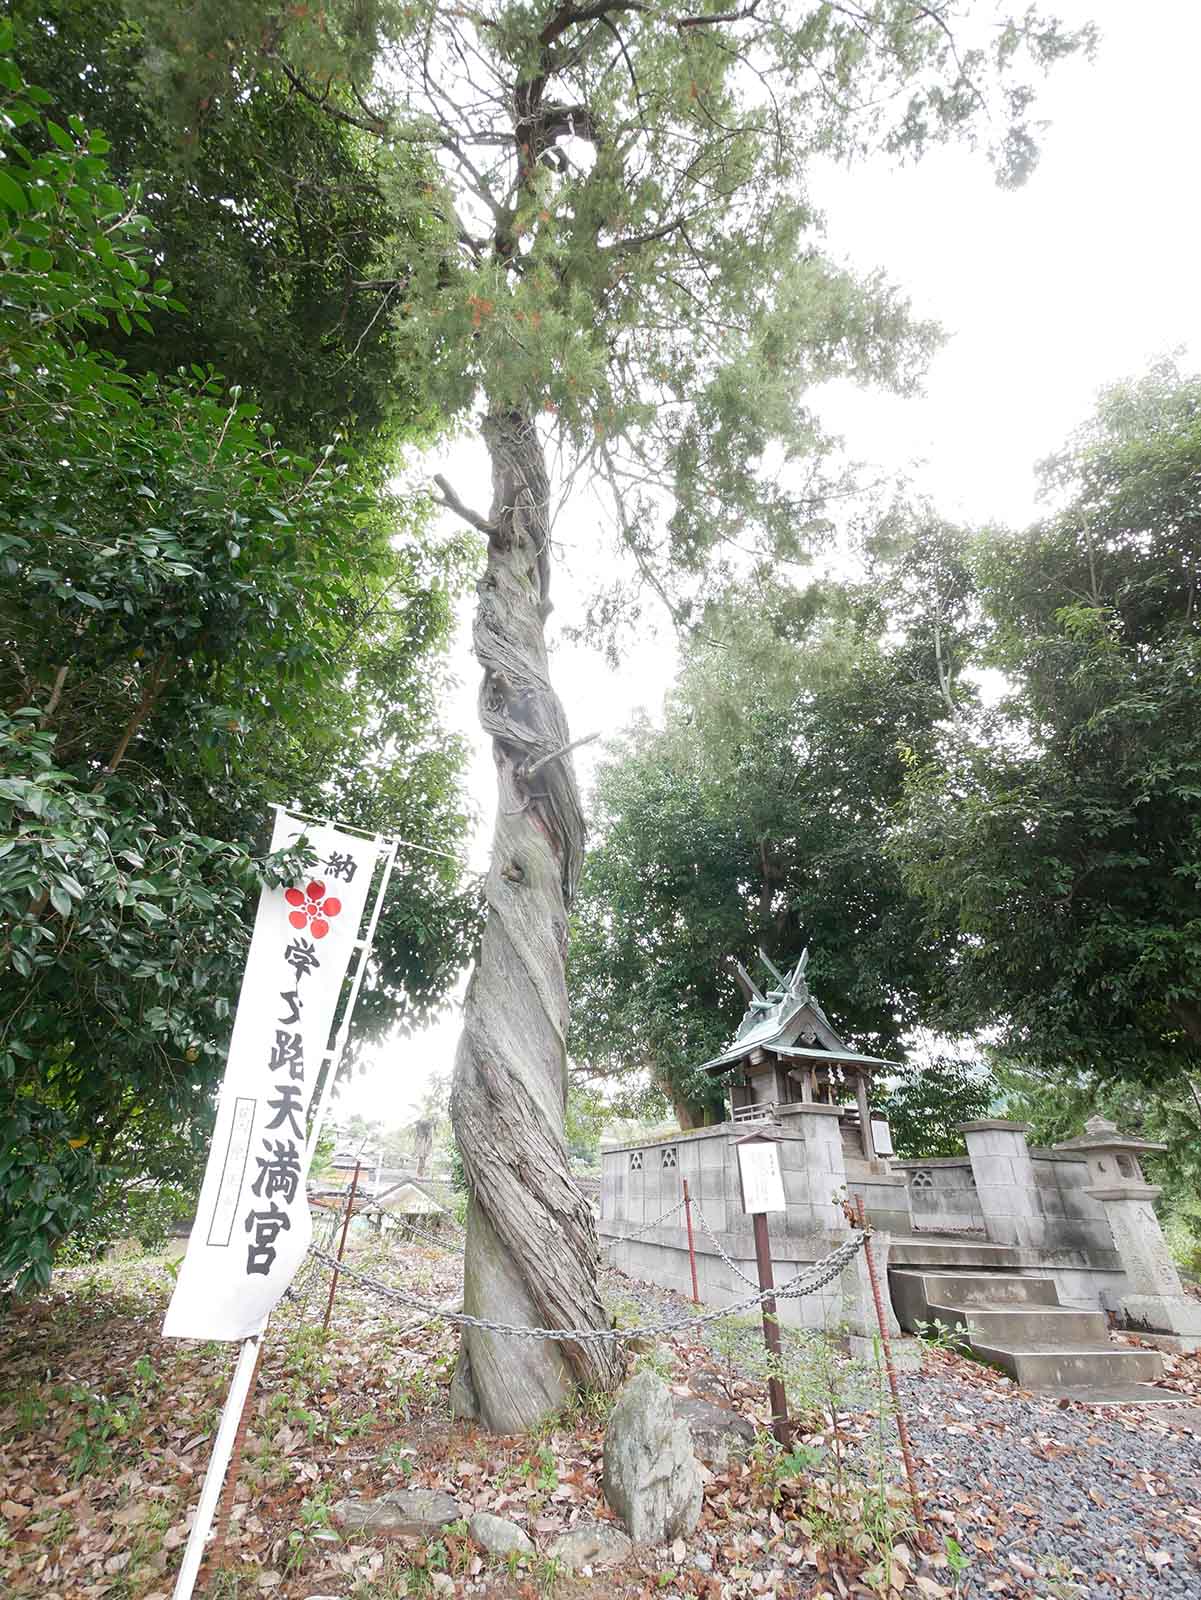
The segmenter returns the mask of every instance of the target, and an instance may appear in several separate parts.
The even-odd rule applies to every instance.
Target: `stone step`
[[[1056,1284],[1052,1278],[1016,1275],[984,1271],[949,1273],[903,1268],[891,1272],[895,1295],[901,1280],[918,1280],[905,1286],[921,1290],[927,1303],[966,1306],[985,1305],[999,1307],[1014,1305],[1059,1306]]]
[[[1017,1248],[985,1242],[975,1237],[923,1236],[893,1236],[890,1250],[890,1263],[900,1267],[925,1267],[955,1271],[966,1269],[1000,1270],[1024,1265],[1023,1255]]]
[[[1055,1280],[1045,1277],[1026,1277],[1004,1272],[974,1271],[939,1272],[917,1267],[890,1267],[889,1280],[894,1309],[902,1326],[911,1331],[918,1323],[933,1320],[932,1305],[971,1307],[1055,1307],[1059,1304]]]
[[[1113,1344],[1093,1345],[1077,1349],[1029,1350],[973,1341],[971,1348],[976,1357],[1009,1373],[1023,1388],[1059,1390],[1067,1389],[1080,1390],[1105,1385],[1151,1382],[1163,1375],[1162,1361],[1157,1352],[1134,1349]]]
[[[964,1271],[958,1262],[958,1270],[941,1272],[912,1265],[890,1267],[889,1279],[895,1309],[902,1326],[911,1331],[918,1323],[935,1321],[964,1330],[967,1346],[976,1357],[1010,1373],[1022,1387],[1061,1392],[1153,1382],[1162,1375],[1162,1360],[1157,1351],[1124,1347],[1110,1341],[1103,1313],[1059,1305],[1055,1280],[998,1271]]]
[[[990,1306],[982,1303],[950,1305],[931,1302],[928,1307],[931,1320],[965,1330],[974,1349],[982,1344],[1010,1349],[1053,1351],[1107,1346],[1108,1328],[1106,1317],[1100,1312],[1045,1305],[1013,1306]]]

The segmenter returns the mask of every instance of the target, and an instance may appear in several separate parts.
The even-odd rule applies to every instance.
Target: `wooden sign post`
[[[738,1161],[744,1211],[752,1215],[760,1290],[770,1291],[775,1287],[769,1240],[767,1212],[785,1210],[786,1202],[779,1160],[778,1139],[774,1134],[755,1132],[737,1141],[735,1147]],[[769,1294],[761,1303],[765,1344],[772,1367],[768,1383],[773,1435],[781,1445],[788,1446],[791,1432],[783,1379],[783,1352],[774,1296]]]

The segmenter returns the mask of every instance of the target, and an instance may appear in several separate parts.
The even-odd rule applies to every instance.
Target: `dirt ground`
[[[639,1350],[631,1361],[653,1363],[675,1390],[733,1407],[761,1430],[758,1444],[728,1467],[706,1469],[705,1506],[696,1533],[664,1550],[637,1550],[620,1568],[572,1575],[546,1554],[552,1539],[580,1523],[613,1519],[599,1488],[606,1401],[584,1402],[533,1437],[502,1439],[450,1421],[447,1393],[457,1340],[442,1323],[403,1333],[404,1311],[344,1279],[328,1337],[319,1333],[327,1280],[317,1273],[273,1318],[255,1393],[234,1518],[223,1550],[209,1561],[196,1594],[218,1600],[397,1600],[401,1596],[652,1595],[830,1597],[901,1595],[1136,1600],[1201,1593],[1200,1428],[1201,1360],[1172,1360],[1162,1407],[1102,1412],[1032,1400],[1003,1379],[945,1350],[927,1349],[922,1372],[903,1379],[921,1476],[923,1527],[914,1527],[879,1373],[851,1367],[835,1346],[790,1343],[788,1357],[798,1434],[787,1453],[770,1440],[753,1324]],[[232,1367],[232,1348],[159,1337],[172,1280],[165,1262],[149,1259],[60,1273],[48,1295],[8,1307],[0,1337],[0,1593],[13,1600],[168,1600]],[[338,1534],[333,1509],[340,1500],[417,1487],[449,1491],[463,1517],[430,1541]],[[351,1259],[433,1301],[453,1296],[460,1272],[455,1252],[419,1244],[388,1248],[368,1240]],[[483,1509],[517,1522],[537,1545],[537,1556],[510,1565],[483,1554],[468,1537],[465,1518]],[[609,1274],[608,1287],[620,1319],[628,1323],[665,1296]]]

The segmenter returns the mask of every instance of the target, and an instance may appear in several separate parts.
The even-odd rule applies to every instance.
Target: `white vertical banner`
[[[163,1336],[237,1341],[256,1335],[309,1250],[312,1229],[306,1191],[306,1117],[381,848],[379,840],[350,834],[324,822],[304,822],[278,811],[270,849],[279,851],[303,834],[318,861],[301,882],[261,891],[198,1210],[164,1325]]]

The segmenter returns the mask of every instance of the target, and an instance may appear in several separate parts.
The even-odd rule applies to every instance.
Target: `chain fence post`
[[[776,1299],[802,1298],[836,1280],[863,1246],[866,1236],[857,1229],[827,1257],[798,1273],[778,1287],[763,1288],[735,1303],[669,1322],[600,1329],[543,1328],[504,1323],[427,1302],[418,1297],[344,1264],[339,1268],[338,1258],[315,1246],[310,1249],[314,1259],[373,1293],[423,1313],[429,1319],[440,1319],[461,1327],[478,1327],[486,1331],[513,1337],[551,1340],[558,1343],[578,1343],[631,1340],[646,1337],[672,1338],[723,1319],[750,1313],[770,1300],[774,1309]],[[671,1212],[682,1208],[682,1200]]]
[[[771,1430],[778,1443],[786,1447],[790,1443],[791,1429],[783,1380],[783,1350],[774,1294],[765,1294],[762,1303],[763,1332],[770,1365],[768,1388],[772,1414]],[[766,1213],[760,1212],[753,1215],[754,1238],[760,1287],[764,1291],[774,1290],[774,1278]]]
[[[692,1301],[694,1305],[700,1305],[690,1197],[688,1181],[685,1177],[682,1181],[683,1189],[683,1201],[685,1213],[692,1289]]]
[[[323,1333],[328,1331],[339,1277],[339,1266],[343,1258],[362,1162],[356,1158],[356,1164],[348,1197],[344,1221],[335,1265],[332,1273],[328,1300],[322,1326]]]
[[[864,1237],[863,1245],[876,1312],[885,1368],[895,1408],[897,1429],[916,1525],[921,1528],[924,1521],[906,1416],[902,1404],[879,1282],[867,1224],[862,1193],[856,1195],[856,1219]]]

